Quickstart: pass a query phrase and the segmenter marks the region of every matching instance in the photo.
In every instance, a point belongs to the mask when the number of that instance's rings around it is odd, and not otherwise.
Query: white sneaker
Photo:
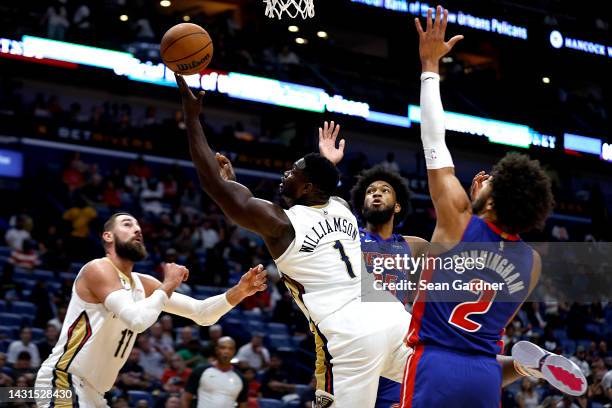
[[[587,382],[585,377],[579,367],[572,361],[563,356],[551,353],[541,348],[535,344],[525,341],[520,341],[514,345],[511,352],[514,359],[528,372],[536,377],[545,379],[553,386],[564,393],[574,396],[579,396],[585,393],[587,389]]]

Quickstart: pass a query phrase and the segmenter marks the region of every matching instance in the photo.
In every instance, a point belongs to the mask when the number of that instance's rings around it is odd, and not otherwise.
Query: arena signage
[[[506,21],[493,18],[485,18],[476,16],[460,11],[456,12],[449,10],[448,19],[449,23],[456,24],[478,30],[496,33],[497,34],[526,40],[528,36],[528,32],[526,27],[511,24]],[[408,13],[417,16],[423,17],[427,15],[427,10],[434,7],[425,2],[416,1],[410,2],[406,0],[351,0],[352,2],[385,9],[397,12]]]
[[[564,149],[568,151],[584,153],[598,156],[603,160],[612,161],[612,144],[603,143],[602,139],[574,134],[566,133],[564,135]]]
[[[202,75],[198,74],[185,77],[191,87],[221,93],[233,98],[316,112],[334,112],[363,118],[370,122],[409,128],[412,122],[420,123],[420,106],[409,105],[408,116],[372,111],[367,103],[346,99],[340,95],[329,95],[324,89],[232,72],[205,71]],[[73,67],[78,64],[113,70],[116,75],[126,76],[131,80],[172,87],[176,86],[173,73],[160,63],[142,62],[128,53],[28,36],[24,36],[22,41],[0,38],[0,55],[15,56],[23,59],[39,61]],[[487,137],[491,143],[500,143],[525,148],[531,145],[552,149],[556,148],[556,137],[539,133],[526,125],[518,124],[452,112],[445,112],[447,130]],[[607,160],[611,160],[612,153],[609,145],[603,144],[597,154]]]
[[[555,30],[550,33],[549,38],[550,43],[553,48],[560,49],[564,47],[578,51],[595,55],[612,58],[612,46],[605,46],[605,45],[589,41],[577,39],[566,36],[564,37],[559,31]]]
[[[487,137],[490,142],[504,144],[522,148],[526,148],[531,145],[554,149],[556,145],[556,136],[544,135],[525,125],[512,123],[447,111],[446,110],[444,119],[447,130],[481,136]],[[408,110],[408,116],[410,121],[417,123],[421,123],[421,106],[409,105]]]

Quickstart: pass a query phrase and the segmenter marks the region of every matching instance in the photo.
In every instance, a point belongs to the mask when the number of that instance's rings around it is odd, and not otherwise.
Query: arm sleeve
[[[116,315],[133,331],[137,333],[141,333],[149,327],[154,324],[168,299],[166,293],[162,290],[156,290],[148,297],[142,300],[135,302],[128,291],[122,289],[111,292],[107,297],[104,302],[105,307]]]
[[[423,145],[427,169],[438,169],[448,167],[454,167],[451,155],[445,143],[445,134],[444,113],[440,95],[440,78],[438,74],[431,72],[424,72],[421,76],[421,90],[420,94],[421,116],[421,137]]]
[[[199,325],[208,326],[216,323],[219,319],[234,307],[227,301],[226,293],[218,295],[202,300],[198,300],[175,292],[163,308],[164,312],[184,317],[192,320]]]

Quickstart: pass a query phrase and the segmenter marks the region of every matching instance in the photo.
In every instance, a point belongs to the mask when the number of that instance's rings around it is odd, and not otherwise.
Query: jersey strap
[[[124,285],[129,284],[132,289],[136,286],[133,280],[122,272],[112,261],[110,258],[106,257],[102,258],[102,259],[108,262],[115,270],[119,276],[119,278]]]

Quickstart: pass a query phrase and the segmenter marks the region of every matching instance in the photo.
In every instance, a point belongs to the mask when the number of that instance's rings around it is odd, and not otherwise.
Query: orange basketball
[[[165,33],[160,44],[160,54],[165,65],[171,70],[177,73],[185,75],[195,74],[206,68],[212,59],[213,51],[213,47],[212,40],[208,32],[198,25],[189,23],[182,23],[174,26]]]

